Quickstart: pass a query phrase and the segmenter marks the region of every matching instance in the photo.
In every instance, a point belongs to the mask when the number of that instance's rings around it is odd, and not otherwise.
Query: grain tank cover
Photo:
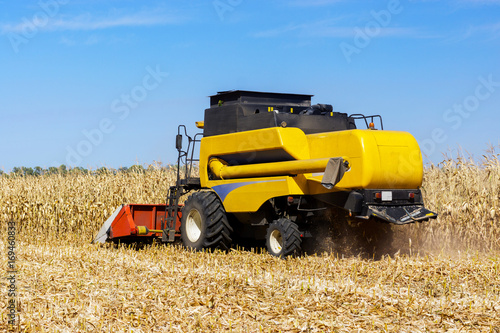
[[[354,121],[344,113],[333,112],[331,106],[320,104],[311,106],[311,95],[301,94],[275,93],[238,90],[220,92],[216,95],[210,96],[210,108],[205,110],[204,129],[204,137],[266,128],[275,127],[296,127],[302,129],[306,134],[344,130],[355,128]]]
[[[232,105],[239,104],[246,108],[250,108],[254,106],[259,107],[275,106],[283,111],[290,110],[290,107],[305,108],[311,106],[311,98],[313,95],[281,93],[273,93],[249,91],[237,90],[228,91],[218,92],[217,95],[210,96],[210,108],[217,107],[221,103],[224,105]]]

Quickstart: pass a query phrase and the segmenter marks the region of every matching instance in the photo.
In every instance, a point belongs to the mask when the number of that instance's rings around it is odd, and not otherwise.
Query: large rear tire
[[[229,223],[223,206],[217,195],[212,192],[198,192],[193,194],[188,198],[182,211],[182,216],[180,230],[183,243],[186,248],[200,251],[204,249],[217,249],[228,250],[231,246],[232,241],[231,234],[233,230]]]
[[[287,256],[297,254],[300,252],[301,244],[301,239],[297,224],[296,224],[285,218],[281,218],[274,221],[268,227],[266,238],[266,245],[268,252],[274,256],[283,258]]]

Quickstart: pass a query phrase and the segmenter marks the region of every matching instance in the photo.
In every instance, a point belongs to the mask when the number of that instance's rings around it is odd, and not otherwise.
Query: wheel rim
[[[273,230],[270,235],[269,238],[269,243],[271,251],[273,251],[274,254],[278,254],[282,250],[283,242],[282,235],[280,231],[278,230]]]
[[[186,220],[186,233],[189,240],[190,241],[194,243],[194,242],[198,241],[201,235],[202,229],[202,219],[200,213],[195,209],[194,209],[190,211]]]

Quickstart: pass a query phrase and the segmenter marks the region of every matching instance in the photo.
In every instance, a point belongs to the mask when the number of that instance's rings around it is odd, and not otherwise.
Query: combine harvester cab
[[[125,220],[127,206],[123,207],[103,225],[98,239],[142,236],[161,237],[163,241],[172,241],[179,235],[186,247],[198,250],[209,248],[229,249],[234,237],[265,240],[268,251],[273,255],[282,257],[300,252],[303,237],[319,237],[313,233],[317,226],[331,222],[324,218],[324,211],[333,206],[343,208],[349,216],[365,220],[376,219],[395,224],[402,224],[425,221],[436,218],[437,214],[425,208],[420,187],[422,183],[423,167],[420,149],[413,136],[405,132],[383,130],[382,118],[378,115],[366,116],[358,114],[350,115],[333,111],[332,106],[323,104],[311,105],[311,95],[267,93],[247,91],[227,91],[211,96],[211,107],[205,110],[205,120],[196,124],[204,131],[193,138],[187,135],[185,127],[180,125],[175,144],[179,152],[177,183],[170,188],[166,205],[151,205],[151,212],[138,222],[131,212]],[[188,198],[183,208],[179,206],[179,198],[196,189]],[[199,165],[199,177],[191,177],[194,162]],[[182,133],[189,143],[186,151],[182,149]],[[356,122],[364,124],[364,129],[357,129]],[[135,205],[130,205],[130,211],[136,211]],[[381,127],[376,130],[374,120]],[[199,144],[199,154],[194,157]],[[118,235],[116,230],[126,230]]]

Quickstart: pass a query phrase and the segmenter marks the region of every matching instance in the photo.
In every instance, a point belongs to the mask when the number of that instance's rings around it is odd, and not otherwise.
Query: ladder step
[[[200,184],[200,178],[196,177],[192,177],[185,179],[181,179],[180,181],[181,185],[195,185],[199,186]]]
[[[175,240],[175,230],[171,229],[164,229],[162,235],[162,242],[174,242]]]

